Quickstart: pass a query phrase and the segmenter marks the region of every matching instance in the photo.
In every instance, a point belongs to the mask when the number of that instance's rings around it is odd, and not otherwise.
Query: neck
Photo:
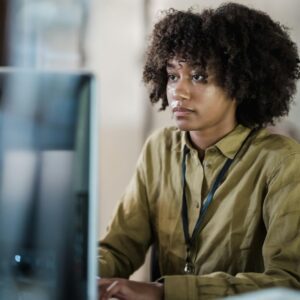
[[[235,123],[230,126],[225,127],[218,130],[208,128],[208,129],[196,131],[189,131],[190,138],[193,145],[198,151],[200,156],[203,156],[206,149],[211,146],[215,144],[236,127],[236,123]]]

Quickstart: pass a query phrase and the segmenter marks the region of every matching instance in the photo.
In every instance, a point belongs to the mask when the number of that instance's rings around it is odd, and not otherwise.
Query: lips
[[[175,107],[174,109],[173,107],[173,112],[192,112],[192,109],[187,108],[183,107]]]
[[[194,112],[192,109],[184,107],[176,107],[172,109],[173,114],[178,117],[185,116],[186,116]]]

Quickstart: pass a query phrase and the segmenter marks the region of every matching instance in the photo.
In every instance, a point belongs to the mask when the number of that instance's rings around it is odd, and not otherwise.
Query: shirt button
[[[209,161],[205,161],[204,163],[204,167],[208,169],[212,168],[211,167],[211,163]]]

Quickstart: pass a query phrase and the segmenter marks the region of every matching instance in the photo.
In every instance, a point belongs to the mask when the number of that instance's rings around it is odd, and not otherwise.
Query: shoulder
[[[300,144],[295,140],[289,137],[283,135],[271,133],[266,129],[262,129],[258,131],[258,132],[253,142],[254,145],[258,147],[262,151],[266,151],[270,155],[274,155],[274,157],[288,156],[293,155],[300,155]]]
[[[143,147],[143,149],[139,158],[138,163],[139,168],[142,170],[146,181],[156,182],[157,179],[159,179],[162,173],[165,168],[169,169],[175,165],[171,163],[178,154],[177,149],[180,149],[182,140],[184,136],[184,132],[182,132],[175,127],[166,127],[156,130],[150,134]]]
[[[183,137],[184,133],[177,128],[173,126],[171,127],[166,127],[158,129],[151,133],[146,142],[145,145],[147,148],[162,149],[170,150],[179,147],[179,150],[183,141]]]
[[[155,165],[156,167],[165,163],[172,158],[177,155],[178,151],[181,151],[182,144],[184,139],[184,134],[186,134],[175,127],[166,127],[153,131],[147,139],[144,145],[141,153],[140,160],[143,164],[145,166]]]
[[[259,130],[251,144],[251,145],[255,150],[255,159],[262,162],[262,164],[266,166],[269,171],[270,177],[281,174],[281,173],[286,171],[290,171],[295,174],[300,170],[299,166],[300,164],[300,144],[295,140],[289,137],[278,134],[271,133],[267,129]]]

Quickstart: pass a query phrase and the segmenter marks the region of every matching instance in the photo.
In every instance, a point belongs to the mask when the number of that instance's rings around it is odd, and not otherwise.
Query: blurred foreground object
[[[96,155],[95,110],[93,92],[94,79],[92,75],[85,73],[68,73],[40,72],[4,69],[0,73],[0,299],[17,300],[65,300],[69,299],[92,300],[96,299],[96,211]]]
[[[0,39],[6,53],[5,62],[3,65],[38,68],[75,69],[83,66],[85,59],[85,33],[87,20],[88,16],[89,0],[9,0],[1,1],[0,9],[5,8],[0,17],[7,16],[1,20]]]

